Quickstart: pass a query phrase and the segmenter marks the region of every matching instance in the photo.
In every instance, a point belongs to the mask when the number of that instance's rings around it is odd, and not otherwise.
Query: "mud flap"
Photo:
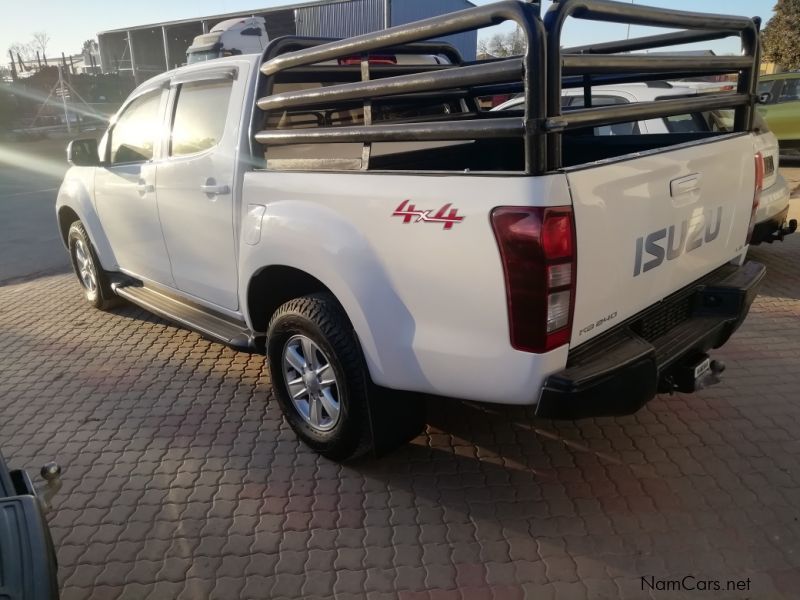
[[[419,435],[424,430],[426,423],[426,403],[423,395],[372,386],[368,405],[373,451],[374,457],[380,457],[406,444]]]

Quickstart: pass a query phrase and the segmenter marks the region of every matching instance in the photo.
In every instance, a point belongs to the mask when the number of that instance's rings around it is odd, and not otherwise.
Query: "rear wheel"
[[[280,307],[271,318],[267,333],[268,343],[267,352],[273,390],[288,423],[303,442],[327,458],[340,461],[367,453],[373,448],[369,420],[369,392],[372,387],[360,347],[353,329],[342,308],[330,294],[314,294],[289,301]]]
[[[87,301],[96,308],[103,310],[107,309],[114,305],[117,298],[110,286],[108,275],[102,268],[83,225],[80,221],[76,221],[69,227],[68,238],[68,247],[73,268],[83,289]]]

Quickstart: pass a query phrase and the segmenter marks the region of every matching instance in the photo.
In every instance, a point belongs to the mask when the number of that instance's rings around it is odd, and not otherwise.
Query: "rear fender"
[[[301,270],[319,280],[333,293],[345,310],[358,337],[374,382],[389,387],[401,387],[404,382],[426,380],[411,348],[416,323],[396,292],[394,284],[365,237],[350,223],[339,214],[323,205],[299,201],[287,201],[268,205],[263,218],[259,242],[253,246],[243,241],[241,248],[240,298],[247,298],[249,282],[263,269],[270,266],[286,266]],[[252,315],[245,313],[248,324],[252,327]]]

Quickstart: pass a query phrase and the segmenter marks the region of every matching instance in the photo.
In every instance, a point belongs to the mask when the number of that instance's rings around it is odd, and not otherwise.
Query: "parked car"
[[[542,23],[537,4],[508,0],[339,42],[289,37],[272,41],[262,56],[238,56],[191,65],[158,76],[135,89],[100,142],[77,140],[67,150],[72,165],[57,196],[57,223],[88,302],[105,309],[119,296],[241,350],[266,353],[273,393],[296,435],[321,454],[339,460],[387,447],[418,432],[426,395],[536,407],[536,415],[558,419],[634,413],[659,392],[691,392],[717,382],[724,366],[708,354],[725,343],[743,321],[765,274],[763,265],[745,260],[764,180],[765,162],[753,123],[754,95],[732,93],[561,111],[561,90],[612,64],[630,78],[660,73],[737,72],[754,85],[757,69],[758,25],[750,18],[703,16],[704,31],[617,42],[614,52],[679,44],[713,30],[742,35],[746,53],[736,57],[584,56],[560,50],[560,26],[567,17],[624,20],[676,28],[697,26],[697,14],[609,2],[563,0]],[[443,42],[419,42],[504,21],[520,23],[528,46],[543,51],[486,63],[465,63]],[[726,108],[735,111],[732,131],[667,131],[660,135],[601,135],[604,127]],[[523,114],[483,111],[480,98],[524,91]],[[564,80],[545,64],[565,66]]]
[[[778,74],[761,76],[758,86],[758,92],[763,102],[759,108],[760,112],[779,141],[782,153],[788,156],[800,157],[800,72]]]
[[[756,215],[756,223],[750,243],[755,246],[764,243],[771,243],[795,232],[797,228],[796,220],[788,220],[790,193],[789,186],[779,171],[780,161],[778,141],[761,116],[755,115],[756,148],[764,157],[764,180],[760,203]],[[733,125],[732,111],[711,111],[713,112],[676,115],[634,122],[612,124],[595,128],[595,135],[657,135],[685,133],[698,133],[729,130]],[[651,81],[653,82],[592,87],[593,106],[623,105],[629,103],[649,102],[723,91],[726,85],[717,83]],[[566,111],[584,107],[584,93],[582,89],[566,89],[562,95],[562,106]],[[516,97],[496,107],[498,111],[520,109],[525,99],[521,97]]]

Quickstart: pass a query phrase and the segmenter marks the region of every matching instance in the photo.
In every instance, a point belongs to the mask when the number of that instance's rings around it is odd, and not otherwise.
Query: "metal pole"
[[[627,29],[626,40],[630,39],[631,29],[631,25],[629,22],[627,25]],[[631,0],[631,4],[633,5],[634,4],[634,0]]]
[[[67,106],[66,95],[67,91],[64,84],[62,69],[64,68],[60,65],[58,65],[59,83],[59,89],[61,94],[62,102],[67,128],[68,133],[71,133],[71,126],[69,118],[69,114]]]
[[[134,53],[134,47],[133,42],[132,35],[131,31],[127,31],[127,35],[130,57],[131,69],[135,84],[138,86],[139,82],[138,77],[136,65]]]
[[[17,79],[17,70],[15,64],[15,60],[13,54],[13,53],[9,48],[9,55],[11,59],[11,64],[10,62],[12,80],[16,81]]]
[[[162,33],[162,37],[164,52],[166,70],[170,70],[170,64],[169,47],[168,38],[165,25],[161,27]]]

